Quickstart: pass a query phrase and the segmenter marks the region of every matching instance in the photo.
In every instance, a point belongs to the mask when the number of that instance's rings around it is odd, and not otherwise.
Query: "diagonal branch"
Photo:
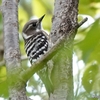
[[[45,55],[44,53],[44,56],[35,63],[29,68],[28,68],[24,71],[20,73],[22,74],[20,74],[23,80],[26,81],[36,72],[43,68],[44,66],[48,61],[49,60],[55,55],[53,54],[57,54],[55,53],[60,49],[60,45],[62,41],[63,43],[64,37],[63,37],[59,39],[53,46]],[[29,73],[30,73],[30,74],[29,75]]]
[[[49,51],[45,54],[44,55],[44,56],[35,63],[33,63],[35,64],[30,67],[31,68],[27,68],[24,72],[23,70],[20,75],[21,75],[22,80],[26,81],[36,72],[43,68],[46,63],[58,52],[56,51],[60,51],[58,50],[62,47],[61,46],[65,41],[68,37],[69,36],[65,37],[67,36],[63,36],[58,39],[58,40]],[[75,33],[73,32],[77,29],[75,28],[78,28],[82,25],[88,20],[84,19],[77,25],[79,26],[77,26],[72,30],[68,33],[72,33],[70,35],[73,33]]]
[[[83,20],[78,23],[77,28],[81,27],[88,19],[87,17],[85,18]],[[21,56],[21,60],[23,61],[23,60],[27,60],[27,57],[26,56]],[[0,66],[2,66],[5,65],[5,61],[4,60],[0,62]],[[52,48],[55,48],[57,44],[59,44],[60,41],[61,40],[57,41],[57,43]],[[40,63],[41,61],[39,61]],[[50,49],[51,50],[51,49]],[[50,51],[49,52],[50,52]],[[52,52],[52,51],[51,51]],[[47,55],[47,54],[46,55]],[[35,66],[35,65],[34,66]]]

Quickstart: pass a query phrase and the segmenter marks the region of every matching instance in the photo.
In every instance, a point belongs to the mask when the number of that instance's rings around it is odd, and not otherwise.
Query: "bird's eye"
[[[36,23],[33,23],[33,27],[36,27]]]

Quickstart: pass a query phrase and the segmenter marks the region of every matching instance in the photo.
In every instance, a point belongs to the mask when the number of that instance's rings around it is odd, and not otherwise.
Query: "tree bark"
[[[22,70],[20,56],[19,42],[18,33],[18,15],[17,17],[18,11],[17,12],[18,8],[18,1],[16,0],[3,0],[2,3],[2,9],[4,24],[4,55],[6,64],[7,74],[8,85],[9,97],[10,100],[27,100],[25,88],[26,85],[25,84],[20,78],[19,74]]]
[[[53,70],[51,76],[52,81],[54,86],[54,90],[53,94],[50,95],[50,100],[73,100],[74,95],[73,90],[73,78],[72,65],[72,61],[73,41],[77,30],[78,22],[77,24],[78,7],[78,0],[55,0],[55,5],[53,18],[52,22],[53,21],[51,33],[51,40],[54,44],[59,38],[60,40],[60,37],[65,36],[65,40],[61,45],[59,50],[55,56],[54,56],[52,60],[53,66]]]

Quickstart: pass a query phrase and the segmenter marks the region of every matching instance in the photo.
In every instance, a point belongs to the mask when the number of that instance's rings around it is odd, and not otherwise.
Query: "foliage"
[[[100,48],[99,50],[100,42],[100,10],[100,1],[98,0],[90,0],[84,1],[86,0],[80,0],[79,9],[79,14],[84,17],[84,15],[88,17],[88,23],[91,23],[91,26],[90,24],[85,26],[84,28],[84,25],[79,29],[77,34],[75,38],[75,42],[74,51],[78,59],[78,61],[77,62],[79,67],[78,74],[76,74],[76,77],[78,77],[78,82],[80,82],[80,86],[75,86],[77,87],[76,92],[78,93],[75,93],[76,100],[80,100],[80,98],[83,98],[83,100],[98,100],[99,96],[96,95],[99,93],[100,93],[99,87],[100,89],[99,81],[99,77],[100,77],[99,73],[100,59]],[[84,65],[84,67],[81,62],[80,64],[79,64],[80,61],[82,61]],[[96,85],[98,86],[96,89]],[[83,68],[81,67],[83,66]],[[78,75],[80,76],[77,76]]]

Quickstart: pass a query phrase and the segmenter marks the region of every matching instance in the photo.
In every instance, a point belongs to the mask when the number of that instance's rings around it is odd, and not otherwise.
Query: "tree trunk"
[[[27,100],[25,88],[25,83],[20,79],[19,74],[22,70],[21,66],[20,53],[19,45],[18,32],[18,15],[17,17],[18,10],[17,12],[18,8],[18,1],[16,0],[3,0],[2,5],[2,9],[4,24],[4,55],[6,64],[7,72],[8,87],[9,95],[9,99],[12,100]]]
[[[51,78],[52,78],[53,83],[54,87],[54,91],[53,94],[50,95],[50,100],[73,100],[74,95],[73,92],[74,88],[73,87],[73,80],[72,63],[72,57],[73,43],[74,37],[76,33],[77,27],[75,26],[79,25],[77,23],[78,7],[78,0],[55,0],[55,6],[54,10],[53,21],[51,35],[51,41],[54,43],[64,35],[65,37],[65,41],[62,43],[60,48],[56,55],[54,56],[52,60],[53,64],[53,69]]]

